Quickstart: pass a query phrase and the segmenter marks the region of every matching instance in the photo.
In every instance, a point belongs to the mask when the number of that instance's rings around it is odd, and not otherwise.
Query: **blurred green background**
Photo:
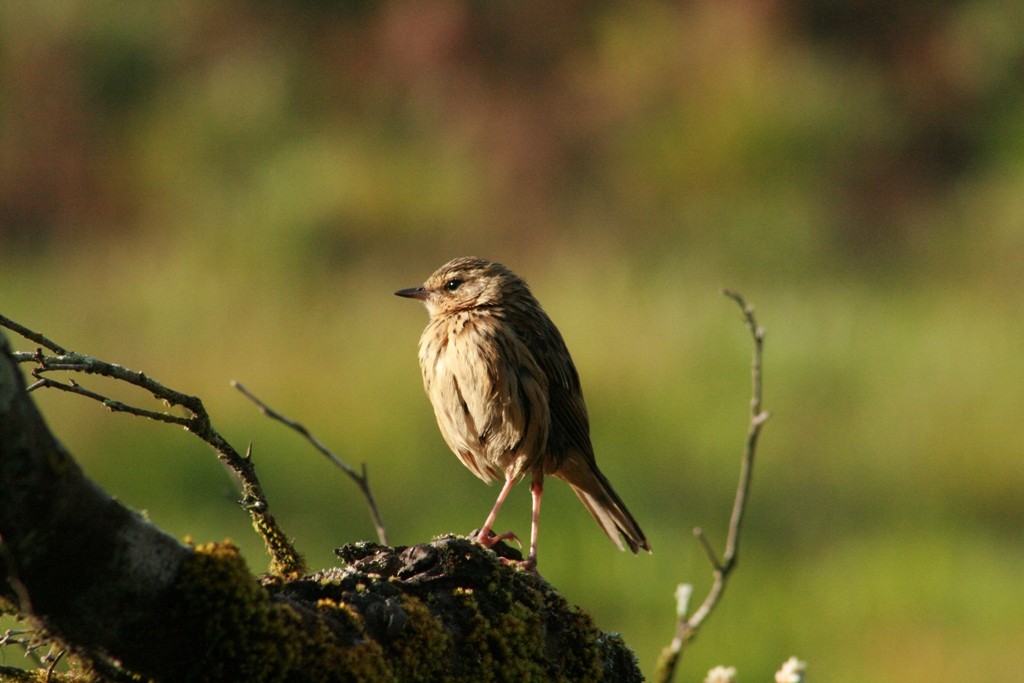
[[[721,549],[747,421],[750,342],[737,310],[718,290],[735,287],[752,300],[766,328],[765,407],[775,412],[763,435],[740,564],[723,602],[683,660],[680,680],[696,681],[714,664],[737,665],[742,681],[766,680],[790,654],[808,661],[811,681],[1000,681],[1024,669],[1024,462],[1022,458],[1024,197],[1024,25],[1019,6],[1004,1],[873,3],[798,0],[660,3],[191,2],[8,2],[0,4],[0,312],[71,348],[137,369],[203,399],[222,432],[240,448],[250,440],[273,510],[315,568],[333,564],[332,548],[375,534],[355,487],[293,434],[263,418],[227,384],[234,378],[310,429],[352,463],[366,462],[393,544],[479,527],[498,490],[482,485],[445,449],[420,383],[415,346],[427,316],[421,306],[391,296],[456,255],[476,254],[504,262],[527,279],[564,334],[583,379],[599,462],[652,539],[653,557],[616,552],[565,485],[547,487],[539,564],[544,576],[635,648],[647,673],[673,633],[675,584],[693,582],[701,599],[711,572],[690,530],[699,524]],[[255,572],[267,561],[229,479],[209,450],[181,430],[107,412],[92,402],[53,393],[36,396],[54,430],[101,485],[178,537],[239,542]],[[528,535],[530,494],[523,485],[510,498],[498,526]],[[91,380],[89,387],[146,403],[146,398]],[[16,665],[22,654],[6,647],[0,661]]]

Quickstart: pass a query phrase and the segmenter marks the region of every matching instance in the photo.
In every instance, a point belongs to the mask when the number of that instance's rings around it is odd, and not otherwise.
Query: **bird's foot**
[[[536,568],[537,562],[536,557],[528,558],[524,560],[517,560],[512,558],[502,557],[498,557],[503,564],[510,566],[515,566],[524,571],[530,572],[539,577],[540,575]]]
[[[524,570],[540,576],[536,568],[537,564],[536,554],[532,554],[525,559],[518,559],[523,556],[507,546],[495,549],[501,561],[507,565],[514,565]],[[491,531],[479,530],[471,534],[473,540],[488,549],[492,549],[501,542],[510,540],[515,542],[521,551],[524,547],[518,537],[513,532],[507,532],[500,534],[495,534]],[[514,555],[511,558],[506,553]]]
[[[539,573],[537,570],[537,559],[535,555],[528,556],[528,558],[517,563],[520,568],[538,575],[539,577]]]
[[[495,534],[489,530],[485,533],[482,529],[475,537],[475,541],[487,548],[491,548],[498,543],[504,541],[511,540],[515,542],[521,551],[523,547],[518,537],[512,532],[507,532],[500,534]]]

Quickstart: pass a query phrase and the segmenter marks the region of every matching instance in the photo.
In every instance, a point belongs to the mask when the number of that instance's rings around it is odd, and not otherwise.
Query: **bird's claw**
[[[489,531],[487,536],[482,532],[477,535],[475,541],[487,548],[491,548],[496,544],[500,542],[510,540],[514,541],[521,551],[523,546],[519,538],[512,532],[506,532],[496,535]]]
[[[539,576],[539,574],[536,567],[537,563],[537,558],[534,556],[532,556],[518,563],[520,569],[531,572]]]

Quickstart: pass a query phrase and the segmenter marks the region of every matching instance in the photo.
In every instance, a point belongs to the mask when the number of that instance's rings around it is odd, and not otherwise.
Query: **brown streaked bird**
[[[398,296],[422,300],[431,318],[419,341],[419,357],[425,390],[432,404],[443,439],[466,467],[486,483],[503,478],[505,483],[476,540],[489,548],[500,539],[515,538],[511,533],[491,535],[499,511],[513,485],[529,473],[533,506],[529,555],[522,565],[530,570],[536,567],[539,517],[544,475],[551,475],[567,482],[611,540],[623,550],[623,538],[632,552],[651,549],[643,531],[597,466],[589,433],[589,421],[576,368],[559,331],[532,294],[527,284],[503,265],[475,257],[461,257],[442,265],[422,286],[396,291]]]

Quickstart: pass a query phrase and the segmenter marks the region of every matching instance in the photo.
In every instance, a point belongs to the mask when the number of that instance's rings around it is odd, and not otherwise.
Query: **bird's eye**
[[[444,283],[444,287],[447,291],[452,292],[456,291],[463,283],[463,280],[459,278],[453,278]]]

